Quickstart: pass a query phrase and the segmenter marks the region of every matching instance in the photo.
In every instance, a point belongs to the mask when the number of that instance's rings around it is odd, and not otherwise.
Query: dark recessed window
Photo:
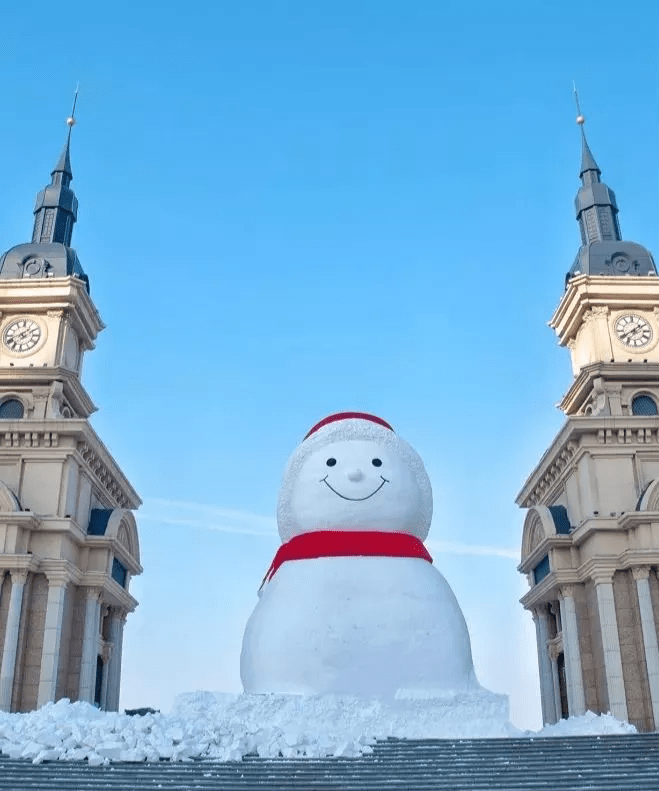
[[[22,402],[16,399],[10,399],[0,403],[0,419],[21,419],[24,414],[24,408]]]
[[[545,556],[537,565],[533,570],[534,582],[536,585],[544,579],[551,571],[548,556]]]
[[[652,397],[645,395],[638,395],[632,401],[632,415],[646,416],[657,415],[658,413],[657,404]]]
[[[112,578],[123,587],[126,585],[127,571],[121,562],[114,558],[112,568]]]

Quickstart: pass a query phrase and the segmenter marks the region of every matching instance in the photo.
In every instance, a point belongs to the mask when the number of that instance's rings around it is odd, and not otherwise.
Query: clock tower
[[[587,711],[609,712],[645,731],[659,730],[659,578],[659,279],[651,254],[641,245],[621,239],[615,193],[601,181],[601,172],[589,148],[579,114],[582,138],[581,184],[575,203],[582,244],[566,279],[565,292],[550,322],[561,344],[570,350],[574,379],[558,406],[566,415],[565,424],[524,485],[516,503],[527,510],[523,531],[521,572],[526,573],[530,588],[521,603],[532,612],[536,627],[543,719],[548,723]]]
[[[95,408],[80,379],[84,355],[94,349],[95,339],[104,326],[90,295],[89,281],[70,242],[79,204],[71,188],[70,138],[74,117],[70,117],[67,143],[52,172],[51,182],[37,195],[32,242],[15,246],[0,256],[0,711],[27,711],[63,697],[90,702],[110,711],[118,708],[124,622],[138,604],[129,592],[131,577],[141,572],[138,537],[133,510],[141,504],[138,496],[88,421]]]

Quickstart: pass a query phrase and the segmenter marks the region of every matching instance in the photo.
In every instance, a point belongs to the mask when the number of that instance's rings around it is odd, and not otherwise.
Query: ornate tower
[[[70,243],[78,202],[70,186],[72,175],[69,154],[72,116],[66,145],[52,173],[52,182],[37,195],[32,242],[15,246],[0,257],[0,710],[27,711],[63,697],[88,701],[108,710],[118,709],[123,628],[127,614],[138,605],[129,592],[130,578],[141,571],[137,530],[132,510],[139,506],[140,499],[87,420],[95,408],[80,379],[83,358],[104,326],[89,294],[89,282]]]
[[[574,379],[559,405],[568,419],[525,484],[516,502],[528,510],[523,529],[521,572],[528,576],[530,589],[521,602],[532,613],[536,624],[543,718],[548,723],[573,714],[608,711],[646,731],[659,729],[659,577],[659,280],[651,254],[642,246],[621,239],[615,195],[600,179],[601,172],[590,151],[583,129],[583,116],[577,117],[582,133],[581,187],[576,197],[576,214],[583,242],[566,279],[566,290],[550,323],[571,354]]]

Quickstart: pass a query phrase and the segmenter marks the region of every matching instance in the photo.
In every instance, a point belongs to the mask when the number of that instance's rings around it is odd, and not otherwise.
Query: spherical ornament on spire
[[[581,126],[582,125],[585,123],[585,116],[584,116],[580,114],[576,117],[576,123]]]
[[[77,122],[75,118],[76,117],[71,116],[66,119],[66,123],[70,128],[74,126]]]

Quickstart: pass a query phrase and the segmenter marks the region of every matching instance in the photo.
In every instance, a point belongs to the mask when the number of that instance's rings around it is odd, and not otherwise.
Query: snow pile
[[[589,711],[585,715],[561,720],[555,724],[546,726],[538,733],[527,732],[523,735],[528,735],[544,737],[555,737],[595,735],[626,734],[637,733],[637,729],[631,724],[617,720],[611,713],[599,715]]]
[[[13,758],[31,759],[35,763],[54,760],[87,760],[92,766],[118,761],[188,760],[195,758],[229,761],[254,753],[262,757],[315,757],[336,756],[353,757],[371,752],[375,740],[390,738],[467,738],[521,736],[548,736],[634,732],[634,728],[611,717],[590,714],[548,727],[538,733],[519,732],[502,717],[507,704],[504,696],[500,696],[500,707],[494,705],[492,693],[485,693],[486,707],[479,708],[478,696],[448,696],[443,699],[406,699],[389,702],[345,696],[230,695],[198,691],[178,697],[171,713],[134,716],[100,711],[86,703],[62,700],[34,712],[19,714],[0,713],[0,751]]]

